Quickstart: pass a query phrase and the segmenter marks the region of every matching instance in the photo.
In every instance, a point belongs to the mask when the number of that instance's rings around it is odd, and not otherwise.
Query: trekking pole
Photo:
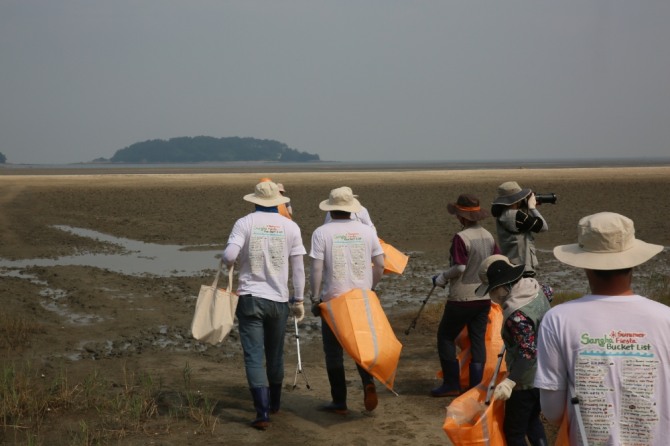
[[[588,440],[580,410],[579,399],[576,395],[571,397],[570,401],[574,408],[577,421],[583,446],[588,446]]]
[[[504,343],[500,352],[499,351],[496,367],[493,375],[489,383],[486,396],[485,402],[486,406],[490,404],[491,397],[496,385],[496,381],[506,349]]]
[[[311,389],[310,385],[306,376],[302,368],[300,348],[299,334],[298,327],[297,319],[295,316],[294,318],[295,334],[296,338],[297,354],[298,361],[293,385],[294,390],[297,386],[297,382],[298,374],[302,375],[305,381],[307,389]]]
[[[427,296],[423,301],[419,311],[418,313],[411,323],[409,327],[405,330],[405,334],[408,335],[411,330],[415,327],[420,316],[425,306],[432,294],[436,287],[436,285],[433,285],[432,289],[430,291]]]

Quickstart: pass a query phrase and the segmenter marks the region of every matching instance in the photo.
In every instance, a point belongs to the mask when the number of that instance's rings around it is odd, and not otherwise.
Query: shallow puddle
[[[108,270],[127,275],[186,276],[198,275],[204,270],[217,269],[218,261],[214,256],[222,251],[208,246],[198,247],[202,250],[195,250],[189,246],[152,244],[130,239],[115,237],[110,235],[87,229],[64,226],[55,226],[55,228],[80,236],[86,237],[121,246],[125,252],[112,254],[100,254],[90,253],[72,256],[66,256],[53,259],[27,259],[15,261],[0,258],[0,275],[17,275],[12,270],[25,268],[30,266],[49,267],[60,265],[89,266]]]

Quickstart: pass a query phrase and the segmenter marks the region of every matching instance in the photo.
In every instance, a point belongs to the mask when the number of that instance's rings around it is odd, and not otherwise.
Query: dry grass
[[[203,397],[198,393],[190,391],[190,370],[188,364],[184,367],[184,380],[185,390],[168,401],[166,393],[150,374],[122,369],[123,382],[119,384],[104,376],[102,372],[96,370],[78,382],[72,382],[66,369],[62,369],[56,378],[51,381],[29,364],[20,365],[7,363],[2,365],[0,381],[0,424],[5,434],[12,435],[18,444],[47,445],[50,432],[45,432],[43,427],[47,418],[55,417],[68,426],[70,445],[93,445],[121,439],[130,434],[143,432],[147,424],[160,418],[168,431],[170,423],[179,420],[187,420],[197,424],[197,429],[212,432],[218,419],[214,414],[215,402]]]

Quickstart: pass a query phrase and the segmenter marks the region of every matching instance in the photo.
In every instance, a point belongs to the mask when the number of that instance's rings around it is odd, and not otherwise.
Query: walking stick
[[[307,389],[311,389],[310,385],[306,376],[302,368],[300,348],[299,334],[298,327],[297,318],[294,317],[295,334],[296,338],[297,354],[298,361],[293,385],[294,390],[297,386],[297,382],[298,374],[302,375],[305,381]]]
[[[409,327],[405,330],[405,334],[408,335],[411,330],[415,327],[420,316],[425,306],[432,294],[436,287],[436,285],[433,285],[432,289],[430,291],[427,296],[423,301],[419,311],[418,313],[411,323]]]
[[[493,375],[489,383],[486,396],[485,404],[488,405],[490,404],[491,397],[496,385],[496,381],[506,349],[506,345],[505,347],[504,343],[498,356],[496,367]]]
[[[570,402],[574,407],[576,417],[583,446],[588,446],[588,441],[583,421],[580,410],[579,402],[579,398],[575,395],[576,396],[571,396]]]

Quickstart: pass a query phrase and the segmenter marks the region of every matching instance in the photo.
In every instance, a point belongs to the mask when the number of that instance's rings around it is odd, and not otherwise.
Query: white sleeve
[[[289,257],[292,271],[292,281],[295,301],[300,301],[304,300],[305,276],[303,257],[302,255],[293,255]]]
[[[323,272],[323,268],[324,264],[323,260],[314,258],[313,257],[311,265],[310,283],[312,298],[318,300],[320,297],[320,291]]]
[[[567,398],[566,391],[562,390],[552,390],[540,389],[540,404],[543,414],[548,421],[554,425],[558,425],[560,424],[565,413],[565,406]]]

